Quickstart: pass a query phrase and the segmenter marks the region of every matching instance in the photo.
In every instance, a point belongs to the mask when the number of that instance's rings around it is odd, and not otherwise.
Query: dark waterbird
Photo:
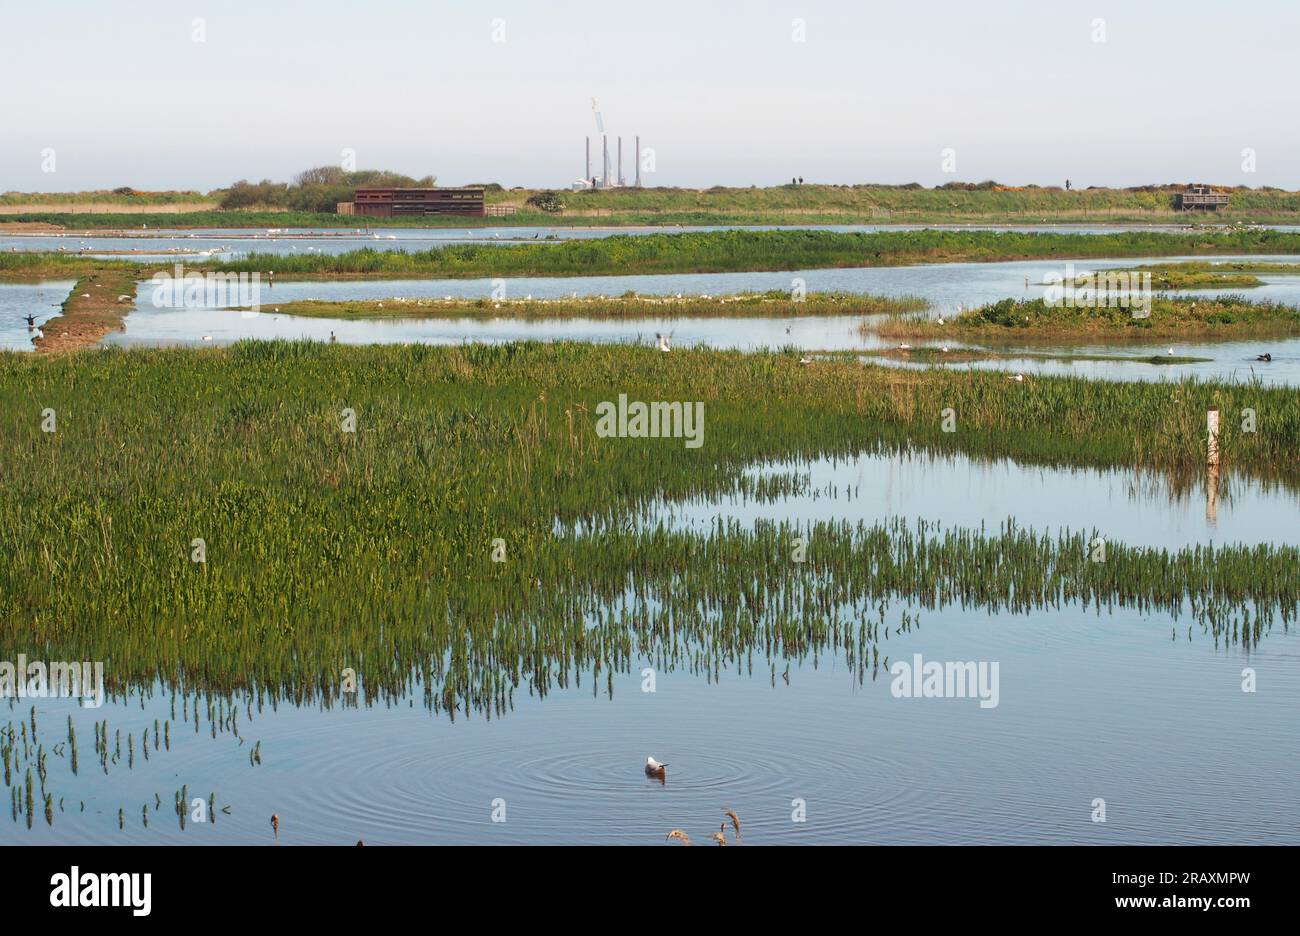
[[[1272,358],[1270,353],[1264,353],[1256,356],[1256,361],[1263,362],[1271,362]]]

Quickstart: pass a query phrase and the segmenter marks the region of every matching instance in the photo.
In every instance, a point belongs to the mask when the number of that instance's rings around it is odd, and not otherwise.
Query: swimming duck
[[[1256,357],[1256,361],[1267,362],[1272,362],[1271,353],[1264,353]]]
[[[659,763],[653,756],[647,758],[644,769],[646,775],[655,778],[662,780],[666,778],[666,767],[669,765]]]
[[[687,833],[679,829],[673,829],[666,837],[666,841],[676,839],[682,842],[683,846],[691,846],[691,841]]]

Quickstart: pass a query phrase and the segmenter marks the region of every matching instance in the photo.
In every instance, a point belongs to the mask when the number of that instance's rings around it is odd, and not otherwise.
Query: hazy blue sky
[[[653,2],[563,2],[475,0],[261,2],[200,0],[0,0],[0,190],[69,190],[118,186],[210,189],[240,178],[286,178],[307,165],[339,164],[344,148],[355,149],[357,166],[436,174],[443,184],[497,181],[506,185],[563,186],[582,174],[583,137],[596,132],[590,98],[598,98],[609,134],[623,133],[629,180],[633,134],[655,150],[656,171],[643,180],[661,185],[773,184],[801,174],[807,181],[940,183],[951,180],[1121,185],[1190,180],[1300,188],[1300,123],[1298,119],[1300,4],[1294,0],[1017,0]],[[956,174],[941,172],[941,150],[956,150]],[[42,150],[53,148],[56,172],[42,172]],[[1257,172],[1241,170],[1246,147],[1256,153]],[[195,18],[204,20],[206,42],[192,42]],[[805,22],[805,42],[793,42],[796,18]]]

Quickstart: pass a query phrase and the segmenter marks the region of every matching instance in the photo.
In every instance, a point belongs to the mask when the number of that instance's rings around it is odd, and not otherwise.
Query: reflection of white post
[[[1217,463],[1208,466],[1206,485],[1206,520],[1213,525],[1217,520],[1217,492],[1220,470]]]
[[[1207,411],[1207,428],[1208,432],[1207,453],[1207,462],[1208,470],[1206,484],[1206,518],[1211,524],[1217,521],[1217,491],[1220,469],[1220,450],[1219,445],[1220,411],[1217,407]]]

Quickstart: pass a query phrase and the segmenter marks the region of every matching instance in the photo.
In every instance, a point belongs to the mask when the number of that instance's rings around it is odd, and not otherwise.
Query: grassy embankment
[[[1214,546],[1153,553],[1109,541],[1106,563],[1087,562],[1087,529],[1046,537],[1018,527],[991,532],[838,520],[811,527],[807,564],[790,562],[791,525],[720,526],[706,534],[635,522],[649,498],[725,494],[746,486],[754,496],[779,496],[797,482],[744,480],[741,470],[755,461],[917,448],[1050,465],[1133,465],[1196,476],[1205,455],[1205,409],[1257,410],[1260,430],[1239,433],[1236,417],[1224,420],[1224,468],[1299,485],[1300,400],[1293,390],[1211,383],[1129,384],[1048,378],[1017,385],[999,374],[908,371],[829,360],[801,368],[794,356],[580,345],[350,347],[293,343],[243,343],[227,349],[104,351],[53,358],[0,354],[0,622],[4,644],[38,659],[105,659],[110,687],[177,686],[260,705],[263,697],[335,700],[343,667],[356,667],[371,698],[423,686],[426,704],[441,710],[501,712],[522,692],[538,694],[588,678],[598,684],[647,655],[661,667],[709,671],[727,665],[837,655],[862,679],[888,660],[883,607],[919,609],[948,605],[1022,613],[1061,602],[1133,607],[1188,620],[1209,638],[1250,643],[1295,614],[1300,558],[1295,548]],[[599,438],[595,408],[623,393],[635,400],[703,401],[704,445],[688,449],[681,439]],[[57,411],[57,432],[40,428],[46,408]],[[943,409],[956,413],[956,432],[943,432]]]
[[[1003,300],[966,311],[942,322],[916,316],[899,316],[863,323],[861,331],[886,337],[925,340],[951,339],[996,342],[1022,342],[1068,340],[1164,341],[1169,339],[1226,340],[1260,337],[1288,337],[1300,335],[1300,309],[1268,302],[1252,302],[1240,296],[1195,299],[1159,295],[1153,298],[1149,317],[1135,319],[1132,308],[1099,306],[1080,308],[1049,304],[1043,300]]]
[[[925,189],[918,186],[806,184],[751,188],[715,187],[701,190],[665,187],[615,189],[583,193],[559,192],[565,210],[551,214],[527,206],[527,199],[546,190],[488,190],[487,204],[516,207],[514,216],[474,218],[364,219],[323,212],[272,210],[183,211],[166,216],[165,224],[186,227],[351,227],[418,226],[436,227],[542,225],[945,223],[1263,223],[1295,223],[1300,217],[1300,193],[1268,189],[1232,189],[1229,209],[1210,216],[1173,212],[1171,195],[1182,186],[1070,191],[1054,188],[999,186]],[[147,211],[130,212],[132,197],[105,198],[97,192],[61,196],[26,196],[11,192],[8,202],[0,198],[0,222],[8,215],[75,228],[156,226],[162,221],[154,211],[181,207],[184,203],[149,205]],[[194,193],[170,193],[195,201]]]
[[[4,231],[6,221],[16,224],[50,223],[49,218],[57,218],[66,225],[81,226],[93,218],[97,226],[106,217],[126,217],[147,216],[151,226],[161,223],[171,223],[171,217],[157,219],[156,215],[177,216],[216,212],[218,199],[196,191],[173,191],[145,192],[122,188],[115,190],[102,190],[65,193],[33,193],[7,192],[0,194],[0,232]]]

